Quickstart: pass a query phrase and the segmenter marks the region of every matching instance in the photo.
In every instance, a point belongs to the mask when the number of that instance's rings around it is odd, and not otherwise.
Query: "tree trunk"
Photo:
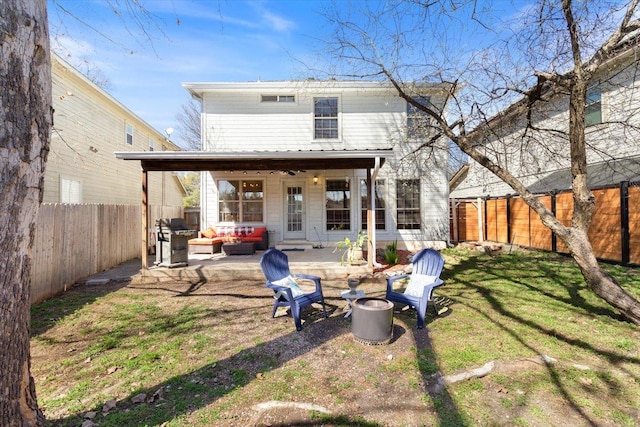
[[[637,325],[640,325],[640,305],[636,299],[622,288],[613,277],[601,268],[594,254],[593,250],[586,233],[576,230],[572,230],[571,237],[565,242],[571,250],[571,254],[578,265],[587,284],[593,291],[596,294],[612,306],[620,311],[625,318]]]
[[[0,5],[0,124],[0,214],[0,272],[0,368],[0,426],[37,426],[46,424],[37,404],[34,382],[30,372],[30,292],[32,253],[37,212],[42,195],[42,179],[49,146],[51,122],[51,75],[46,0],[1,0]]]

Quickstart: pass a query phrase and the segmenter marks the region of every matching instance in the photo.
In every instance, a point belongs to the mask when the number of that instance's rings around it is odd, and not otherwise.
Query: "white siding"
[[[555,173],[570,168],[570,150],[567,137],[569,116],[568,109],[568,97],[556,97],[533,114],[533,120],[536,128],[549,130],[543,131],[528,129],[525,137],[524,117],[519,118],[518,123],[509,128],[499,129],[499,133],[505,136],[500,140],[483,141],[486,154],[521,180],[525,186],[533,186],[537,188],[536,184]],[[618,64],[618,68],[610,69],[611,75],[600,77],[602,96],[602,114],[604,124],[586,127],[587,154],[588,164],[595,164],[633,157],[640,155],[640,82],[638,78],[638,61],[630,63]],[[451,193],[454,198],[471,198],[483,196],[500,196],[515,192],[486,169],[474,161],[470,161],[470,167],[466,179]],[[547,188],[551,190],[564,188]],[[565,135],[558,134],[563,131]]]
[[[386,182],[386,230],[377,232],[378,248],[397,239],[400,246],[415,249],[428,245],[442,246],[448,237],[448,185],[446,173],[448,161],[448,150],[445,141],[432,152],[424,152],[419,155],[412,154],[417,145],[403,141],[406,121],[406,102],[391,88],[360,89],[335,87],[307,87],[289,82],[276,90],[271,88],[262,92],[258,84],[218,89],[215,85],[203,91],[203,136],[205,151],[239,151],[334,150],[393,149],[393,155],[388,158],[378,177]],[[284,207],[284,188],[287,183],[302,182],[305,189],[305,236],[307,241],[331,245],[349,235],[355,235],[361,226],[361,198],[359,181],[366,177],[366,170],[308,170],[296,172],[296,176],[282,175],[277,171],[262,171],[259,176],[256,171],[204,172],[201,191],[202,228],[218,224],[218,196],[215,183],[219,179],[265,179],[265,224],[269,230],[272,245],[284,238],[286,213]],[[397,178],[419,178],[421,185],[421,230],[397,230],[395,188]],[[348,179],[351,183],[351,230],[327,231],[325,189],[327,179]],[[339,98],[339,140],[314,140],[313,98],[326,96]],[[295,95],[295,103],[261,102],[261,95]],[[318,185],[313,184],[313,176],[318,176]],[[432,102],[437,103],[437,98],[432,95]]]
[[[388,95],[382,96],[366,93],[341,93],[333,92],[323,93],[322,96],[334,96],[339,98],[339,116],[340,138],[335,141],[316,141],[313,137],[313,95],[296,93],[296,103],[261,103],[259,94],[241,93],[208,94],[204,101],[204,121],[207,149],[211,151],[228,150],[270,150],[276,148],[286,150],[296,150],[304,147],[312,149],[334,149],[387,148],[403,129],[405,118],[405,103],[401,98]]]
[[[52,61],[54,123],[51,139],[51,145],[45,172],[43,203],[60,203],[61,177],[81,181],[82,203],[96,204],[141,204],[141,168],[138,162],[125,161],[114,158],[114,151],[145,151],[149,149],[149,139],[154,140],[158,151],[163,143],[162,135],[119,104],[69,66],[53,56]],[[183,193],[170,172],[150,172],[149,177],[149,203],[157,205],[181,206]],[[126,123],[133,125],[133,146],[126,143]]]

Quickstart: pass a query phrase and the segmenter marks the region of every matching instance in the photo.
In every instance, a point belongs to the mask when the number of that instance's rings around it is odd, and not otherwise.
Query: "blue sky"
[[[175,117],[181,107],[189,98],[187,92],[180,86],[182,82],[281,80],[305,78],[310,75],[307,66],[316,64],[319,38],[325,24],[319,13],[324,6],[323,2],[306,0],[250,1],[229,1],[151,0],[143,3],[152,16],[136,15],[142,26],[132,23],[131,16],[121,20],[107,1],[49,0],[48,5],[52,49],[81,71],[96,69],[110,82],[107,92],[161,132],[168,127],[179,127]],[[171,139],[179,139],[177,132]],[[127,2],[118,2],[121,8]]]

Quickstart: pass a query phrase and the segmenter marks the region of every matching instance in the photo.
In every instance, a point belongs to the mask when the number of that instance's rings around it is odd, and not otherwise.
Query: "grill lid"
[[[186,231],[191,231],[186,222],[184,218],[161,218],[156,220],[156,227],[161,229],[165,228],[173,232]]]

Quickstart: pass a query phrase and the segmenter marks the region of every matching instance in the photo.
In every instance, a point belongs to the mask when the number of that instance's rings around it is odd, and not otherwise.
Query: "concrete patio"
[[[257,251],[252,255],[226,255],[222,253],[210,254],[189,254],[188,266],[171,268],[152,266],[146,270],[141,270],[133,279],[147,282],[184,281],[194,282],[206,282],[230,280],[265,280],[258,262],[265,251]],[[319,276],[326,280],[332,280],[345,279],[350,276],[361,278],[372,277],[372,271],[365,264],[361,266],[341,265],[341,253],[330,247],[286,251],[292,273],[305,273]],[[150,256],[150,260],[155,260],[154,256]]]

